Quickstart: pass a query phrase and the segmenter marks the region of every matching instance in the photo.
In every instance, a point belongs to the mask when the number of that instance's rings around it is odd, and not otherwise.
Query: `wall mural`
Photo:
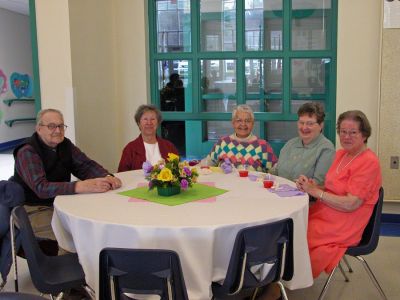
[[[32,96],[33,86],[32,81],[29,75],[27,74],[22,74],[15,72],[11,74],[10,79],[11,90],[17,98],[27,97],[31,97]]]
[[[7,92],[8,88],[7,83],[7,78],[5,74],[1,68],[0,70],[0,95]],[[1,109],[0,110],[0,122],[1,122],[3,115],[3,113]]]
[[[0,95],[6,92],[7,92],[8,88],[7,83],[7,78],[5,74],[1,68],[0,71]]]

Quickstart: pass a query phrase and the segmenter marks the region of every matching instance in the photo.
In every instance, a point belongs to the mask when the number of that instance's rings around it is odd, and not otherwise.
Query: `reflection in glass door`
[[[267,0],[151,0],[149,5],[151,85],[152,101],[162,109],[164,121],[161,134],[175,143],[182,155],[204,157],[219,138],[232,133],[231,112],[237,104],[249,104],[253,109],[256,117],[254,134],[269,141],[277,154],[285,142],[296,135],[297,108],[303,103],[312,101],[322,103],[326,112],[324,134],[335,142],[336,52],[337,0]]]

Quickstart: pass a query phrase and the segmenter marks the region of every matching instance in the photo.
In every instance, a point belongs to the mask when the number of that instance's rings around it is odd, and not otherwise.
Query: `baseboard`
[[[380,235],[383,236],[400,237],[400,214],[393,214],[383,213],[381,217],[381,226]]]
[[[27,138],[22,138],[20,139],[14,140],[3,143],[0,143],[0,152],[12,149],[19,145],[23,141]]]

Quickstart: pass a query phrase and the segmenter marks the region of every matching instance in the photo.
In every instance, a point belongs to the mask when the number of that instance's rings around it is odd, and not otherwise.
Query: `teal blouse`
[[[281,150],[278,162],[273,171],[276,175],[295,181],[300,175],[304,175],[315,180],[317,184],[322,185],[325,179],[325,175],[333,162],[335,151],[334,147],[331,141],[326,138],[323,134],[321,134],[307,145],[304,145],[300,137],[293,138],[287,142]]]

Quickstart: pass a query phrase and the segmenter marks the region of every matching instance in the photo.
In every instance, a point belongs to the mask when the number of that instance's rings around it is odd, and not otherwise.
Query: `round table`
[[[98,264],[100,250],[106,247],[170,249],[175,251],[179,254],[189,298],[195,300],[211,299],[211,282],[224,280],[236,234],[242,228],[271,222],[290,217],[294,222],[294,275],[292,280],[285,283],[290,290],[311,286],[313,282],[306,238],[308,213],[308,195],[280,197],[264,188],[261,182],[239,177],[236,173],[226,174],[215,172],[208,175],[200,175],[198,181],[213,184],[218,187],[229,191],[214,198],[196,201],[176,206],[169,206],[131,198],[116,193],[136,188],[146,183],[142,170],[117,173],[123,184],[120,189],[101,194],[83,194],[59,196],[55,199],[52,226],[60,246],[68,251],[77,252],[85,273],[87,283],[98,292],[99,271]],[[276,177],[279,183],[295,184],[283,178]]]

